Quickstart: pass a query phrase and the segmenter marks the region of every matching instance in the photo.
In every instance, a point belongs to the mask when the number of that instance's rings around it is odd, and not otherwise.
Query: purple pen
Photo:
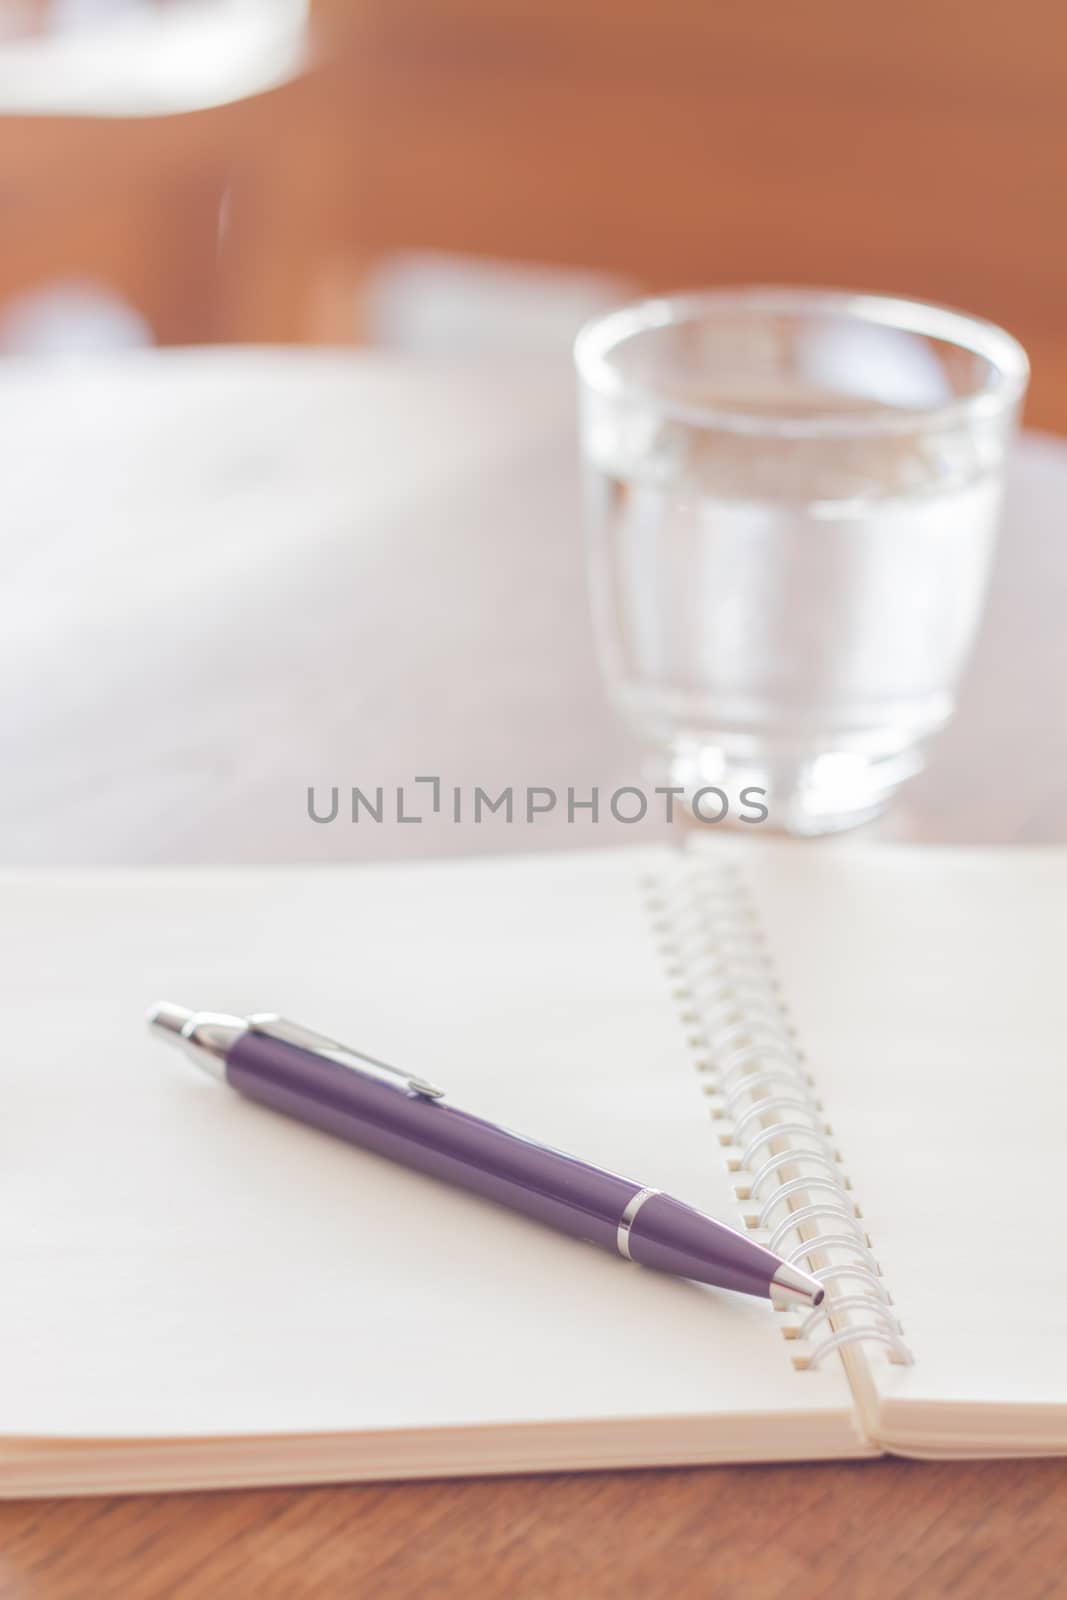
[[[149,1013],[149,1025],[182,1046],[199,1067],[250,1099],[394,1161],[508,1207],[568,1235],[592,1242],[638,1264],[721,1288],[767,1298],[783,1308],[819,1306],[825,1294],[819,1281],[732,1228],[661,1192],[589,1164],[453,1107],[433,1084],[272,1014],[239,1017],[186,1009],[163,1002]]]

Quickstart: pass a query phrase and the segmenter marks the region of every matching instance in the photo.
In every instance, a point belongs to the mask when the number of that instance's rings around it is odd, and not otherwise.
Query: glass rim
[[[574,360],[580,381],[594,392],[610,397],[630,396],[656,406],[666,417],[710,430],[773,437],[848,437],[931,430],[996,416],[1008,410],[1025,394],[1030,372],[1028,356],[1020,342],[997,324],[941,304],[912,298],[832,289],[757,286],[720,288],[644,298],[599,315],[581,327],[574,344]],[[992,369],[987,383],[942,405],[791,416],[704,405],[674,398],[654,386],[626,379],[612,362],[613,353],[626,341],[640,333],[680,326],[709,313],[735,309],[799,315],[808,312],[834,313],[861,322],[936,339],[986,359]]]

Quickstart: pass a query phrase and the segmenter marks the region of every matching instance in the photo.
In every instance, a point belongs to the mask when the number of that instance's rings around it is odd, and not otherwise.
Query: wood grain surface
[[[289,152],[274,165],[275,195],[260,222],[255,262],[300,254],[289,214],[320,218],[319,262],[339,276],[348,258],[353,284],[369,264],[400,248],[432,249],[606,269],[654,290],[740,282],[829,283],[940,299],[1001,321],[1044,355],[1035,367],[1030,416],[1035,426],[1067,430],[1066,335],[1061,287],[1067,263],[1067,208],[1050,203],[1067,179],[1066,10],[1054,0],[1018,0],[1009,15],[993,0],[971,0],[964,21],[952,0],[904,0],[861,7],[844,0],[789,7],[760,0],[535,0],[316,0],[316,11],[336,26],[337,61],[293,108]],[[243,327],[252,338],[351,337],[354,291],[339,318],[300,307],[315,279],[294,260],[288,278],[262,284],[246,271]],[[317,129],[331,153],[325,162],[300,147]]]
[[[1031,1600],[1062,1595],[1067,1564],[1067,1468],[1056,1462],[940,1464],[890,1461],[837,1466],[716,1468],[698,1471],[566,1476],[0,1506],[0,1594],[9,1600],[192,1600],[245,1595],[271,1600],[367,1595],[380,1600],[613,1600],[628,1595],[653,1600],[789,1600],[847,1596],[851,1600],[909,1600],[935,1594],[977,1600]]]
[[[163,356],[64,376],[0,373],[0,418],[7,442],[5,580],[0,587],[0,733],[6,764],[0,795],[0,853],[6,863],[358,859],[608,843],[597,830],[553,826],[508,836],[448,826],[360,830],[315,827],[303,813],[306,782],[387,780],[441,763],[456,781],[623,782],[628,754],[597,687],[581,583],[581,536],[567,374],[530,370],[453,374],[343,355],[222,352]],[[368,1595],[383,1600],[663,1597],[948,1597],[1028,1600],[1067,1593],[1067,1462],[924,1463],[883,1461],[0,1504],[1,1600],[198,1600]],[[1020,452],[987,623],[956,722],[932,753],[930,768],[879,825],[884,837],[997,842],[1067,840],[1066,448],[1037,438]]]

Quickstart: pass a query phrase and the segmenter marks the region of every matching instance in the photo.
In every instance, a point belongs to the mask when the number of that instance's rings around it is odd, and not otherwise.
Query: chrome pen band
[[[652,1188],[645,1188],[637,1191],[629,1200],[620,1217],[617,1229],[616,1241],[619,1254],[628,1260],[632,1260],[629,1244],[630,1231],[637,1216],[646,1201],[662,1191]]]

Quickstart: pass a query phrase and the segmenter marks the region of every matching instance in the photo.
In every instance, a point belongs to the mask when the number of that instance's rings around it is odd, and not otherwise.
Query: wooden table
[[[656,832],[548,817],[535,824],[451,822],[446,807],[417,826],[310,822],[306,787],[396,785],[432,773],[448,784],[616,786],[637,776],[636,753],[610,718],[597,679],[586,620],[570,387],[566,374],[536,367],[458,372],[337,355],[220,352],[146,357],[59,374],[7,367],[0,376],[6,507],[0,554],[0,859],[30,864],[364,859],[601,845]],[[1057,1462],[936,1464],[876,1463],[700,1470],[0,1505],[1,1600],[140,1600],[219,1596],[653,1596],[1035,1596],[1062,1593],[1067,1571],[1067,1467]],[[1019,452],[988,619],[955,723],[877,832],[889,838],[998,842],[1067,839],[1067,539],[1067,448],[1033,438]]]

